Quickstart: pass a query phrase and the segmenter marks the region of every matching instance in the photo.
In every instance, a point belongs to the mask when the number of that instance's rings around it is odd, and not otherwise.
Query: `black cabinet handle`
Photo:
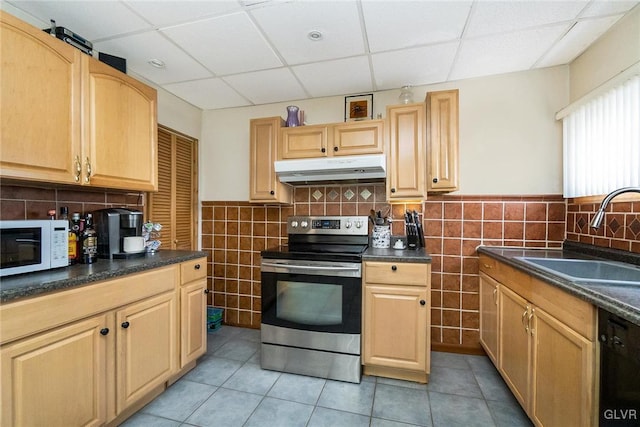
[[[195,270],[199,270],[201,267],[201,265],[200,264],[196,264],[194,267]]]
[[[272,189],[270,192],[270,195],[274,195],[275,193],[274,189],[273,191]]]
[[[396,191],[396,189],[395,188],[391,188],[390,192],[391,190],[391,193],[395,193]]]
[[[127,329],[130,325],[131,324],[127,321],[126,321],[122,323],[121,326],[122,328]]]
[[[105,336],[109,333],[109,329],[107,328],[103,328],[100,330],[100,334],[104,336]]]
[[[439,182],[438,181],[438,178],[433,178],[432,182],[435,183]]]
[[[204,289],[204,293],[206,294],[210,293],[210,290],[208,289]]]
[[[391,268],[392,271],[396,271],[397,270],[397,266],[396,265],[392,265]]]
[[[422,306],[426,305],[426,301],[424,300],[420,300],[420,305]]]
[[[336,152],[340,149],[336,146],[333,148],[334,152]]]
[[[325,153],[326,151],[325,147],[324,149],[323,147],[321,150],[322,153]]]

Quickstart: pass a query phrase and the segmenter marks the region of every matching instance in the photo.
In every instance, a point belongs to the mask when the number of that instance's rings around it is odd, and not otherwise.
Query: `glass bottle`
[[[398,99],[399,99],[400,104],[406,104],[413,103],[413,93],[410,85],[406,85],[401,88],[401,91]]]
[[[81,262],[85,264],[91,264],[97,262],[97,234],[94,228],[92,214],[87,213],[85,217],[85,221],[84,228],[81,238],[82,245]]]
[[[68,252],[70,265],[78,263],[80,250],[79,251],[80,229],[80,214],[76,212],[72,214],[69,229],[69,247]]]

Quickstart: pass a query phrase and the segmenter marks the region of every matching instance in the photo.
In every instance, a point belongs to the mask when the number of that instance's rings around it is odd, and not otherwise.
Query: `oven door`
[[[273,259],[264,259],[261,266],[262,296],[262,323],[283,328],[317,332],[351,334],[361,334],[361,263],[351,263]]]

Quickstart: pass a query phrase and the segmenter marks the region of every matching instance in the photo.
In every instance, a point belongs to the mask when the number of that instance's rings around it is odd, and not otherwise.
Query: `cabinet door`
[[[102,315],[94,317],[2,347],[0,351],[1,361],[2,426],[93,426],[102,425],[106,422],[107,382],[107,349],[113,345],[113,332],[101,331],[108,326],[107,316]]]
[[[568,426],[583,426],[595,424],[593,419],[595,388],[594,380],[596,344],[588,340],[536,306],[532,320],[533,346],[532,395],[531,415],[536,425],[553,426],[557,425]]]
[[[273,117],[269,118],[255,119],[250,121],[250,199],[253,202],[272,202],[291,203],[292,187],[288,185],[280,183],[277,178],[274,168],[274,162],[278,157],[278,138],[281,128],[284,123],[281,117]]]
[[[427,113],[427,136],[428,170],[427,186],[428,191],[447,192],[458,190],[458,89],[449,91],[431,92],[427,93],[426,103]]]
[[[0,144],[0,173],[2,177],[63,183],[76,183],[76,167],[80,165],[75,160],[80,153],[80,106],[81,70],[80,51],[49,35],[24,23],[8,14],[0,11],[0,49],[1,53],[0,122],[3,140]]]
[[[426,368],[427,352],[427,328],[428,316],[427,287],[365,285],[364,290],[364,307],[363,330],[364,339],[363,350],[363,359],[365,365],[369,364],[394,368],[398,368],[424,372]]]
[[[389,200],[412,198],[422,198],[425,193],[425,121],[424,117],[425,113],[424,103],[387,107],[387,115],[389,123],[389,147],[387,179],[387,196]]]
[[[528,330],[528,323],[529,307],[527,301],[504,286],[500,286],[498,291],[499,299],[499,354],[498,359],[500,372],[516,398],[524,408],[528,408],[530,360],[530,342]]]
[[[361,122],[350,122],[333,126],[333,156],[339,156],[365,154],[376,154],[383,153],[384,141],[384,131],[383,120],[369,120]]]
[[[85,170],[83,183],[102,187],[144,191],[157,191],[157,153],[156,149],[157,133],[156,113],[157,105],[157,95],[155,90],[99,61],[87,57],[82,59],[86,61],[87,74],[85,73],[87,92],[85,96],[86,105],[84,126],[86,134],[82,159]]]
[[[117,378],[116,382],[117,390],[117,409],[118,413],[162,383],[177,370],[176,313],[176,293],[172,291],[167,293],[132,304],[116,312],[116,326]]]
[[[281,138],[280,145],[281,149],[278,153],[278,160],[289,159],[311,158],[326,157],[328,154],[328,148],[330,145],[328,127],[325,125],[312,126],[286,127],[281,130]]]
[[[184,368],[189,363],[193,361],[206,352],[207,345],[206,334],[206,296],[205,291],[207,282],[204,278],[186,285],[182,286],[180,292],[181,297],[180,302],[181,332],[180,336],[181,340],[181,349],[180,368]]]
[[[480,274],[480,342],[487,353],[496,366],[498,366],[498,294],[498,283],[481,272]]]

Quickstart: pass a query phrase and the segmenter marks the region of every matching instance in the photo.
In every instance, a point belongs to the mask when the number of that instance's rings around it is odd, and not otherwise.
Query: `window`
[[[579,106],[563,118],[564,184],[564,197],[577,197],[606,194],[615,189],[628,186],[640,186],[640,75],[635,75],[621,84]]]

